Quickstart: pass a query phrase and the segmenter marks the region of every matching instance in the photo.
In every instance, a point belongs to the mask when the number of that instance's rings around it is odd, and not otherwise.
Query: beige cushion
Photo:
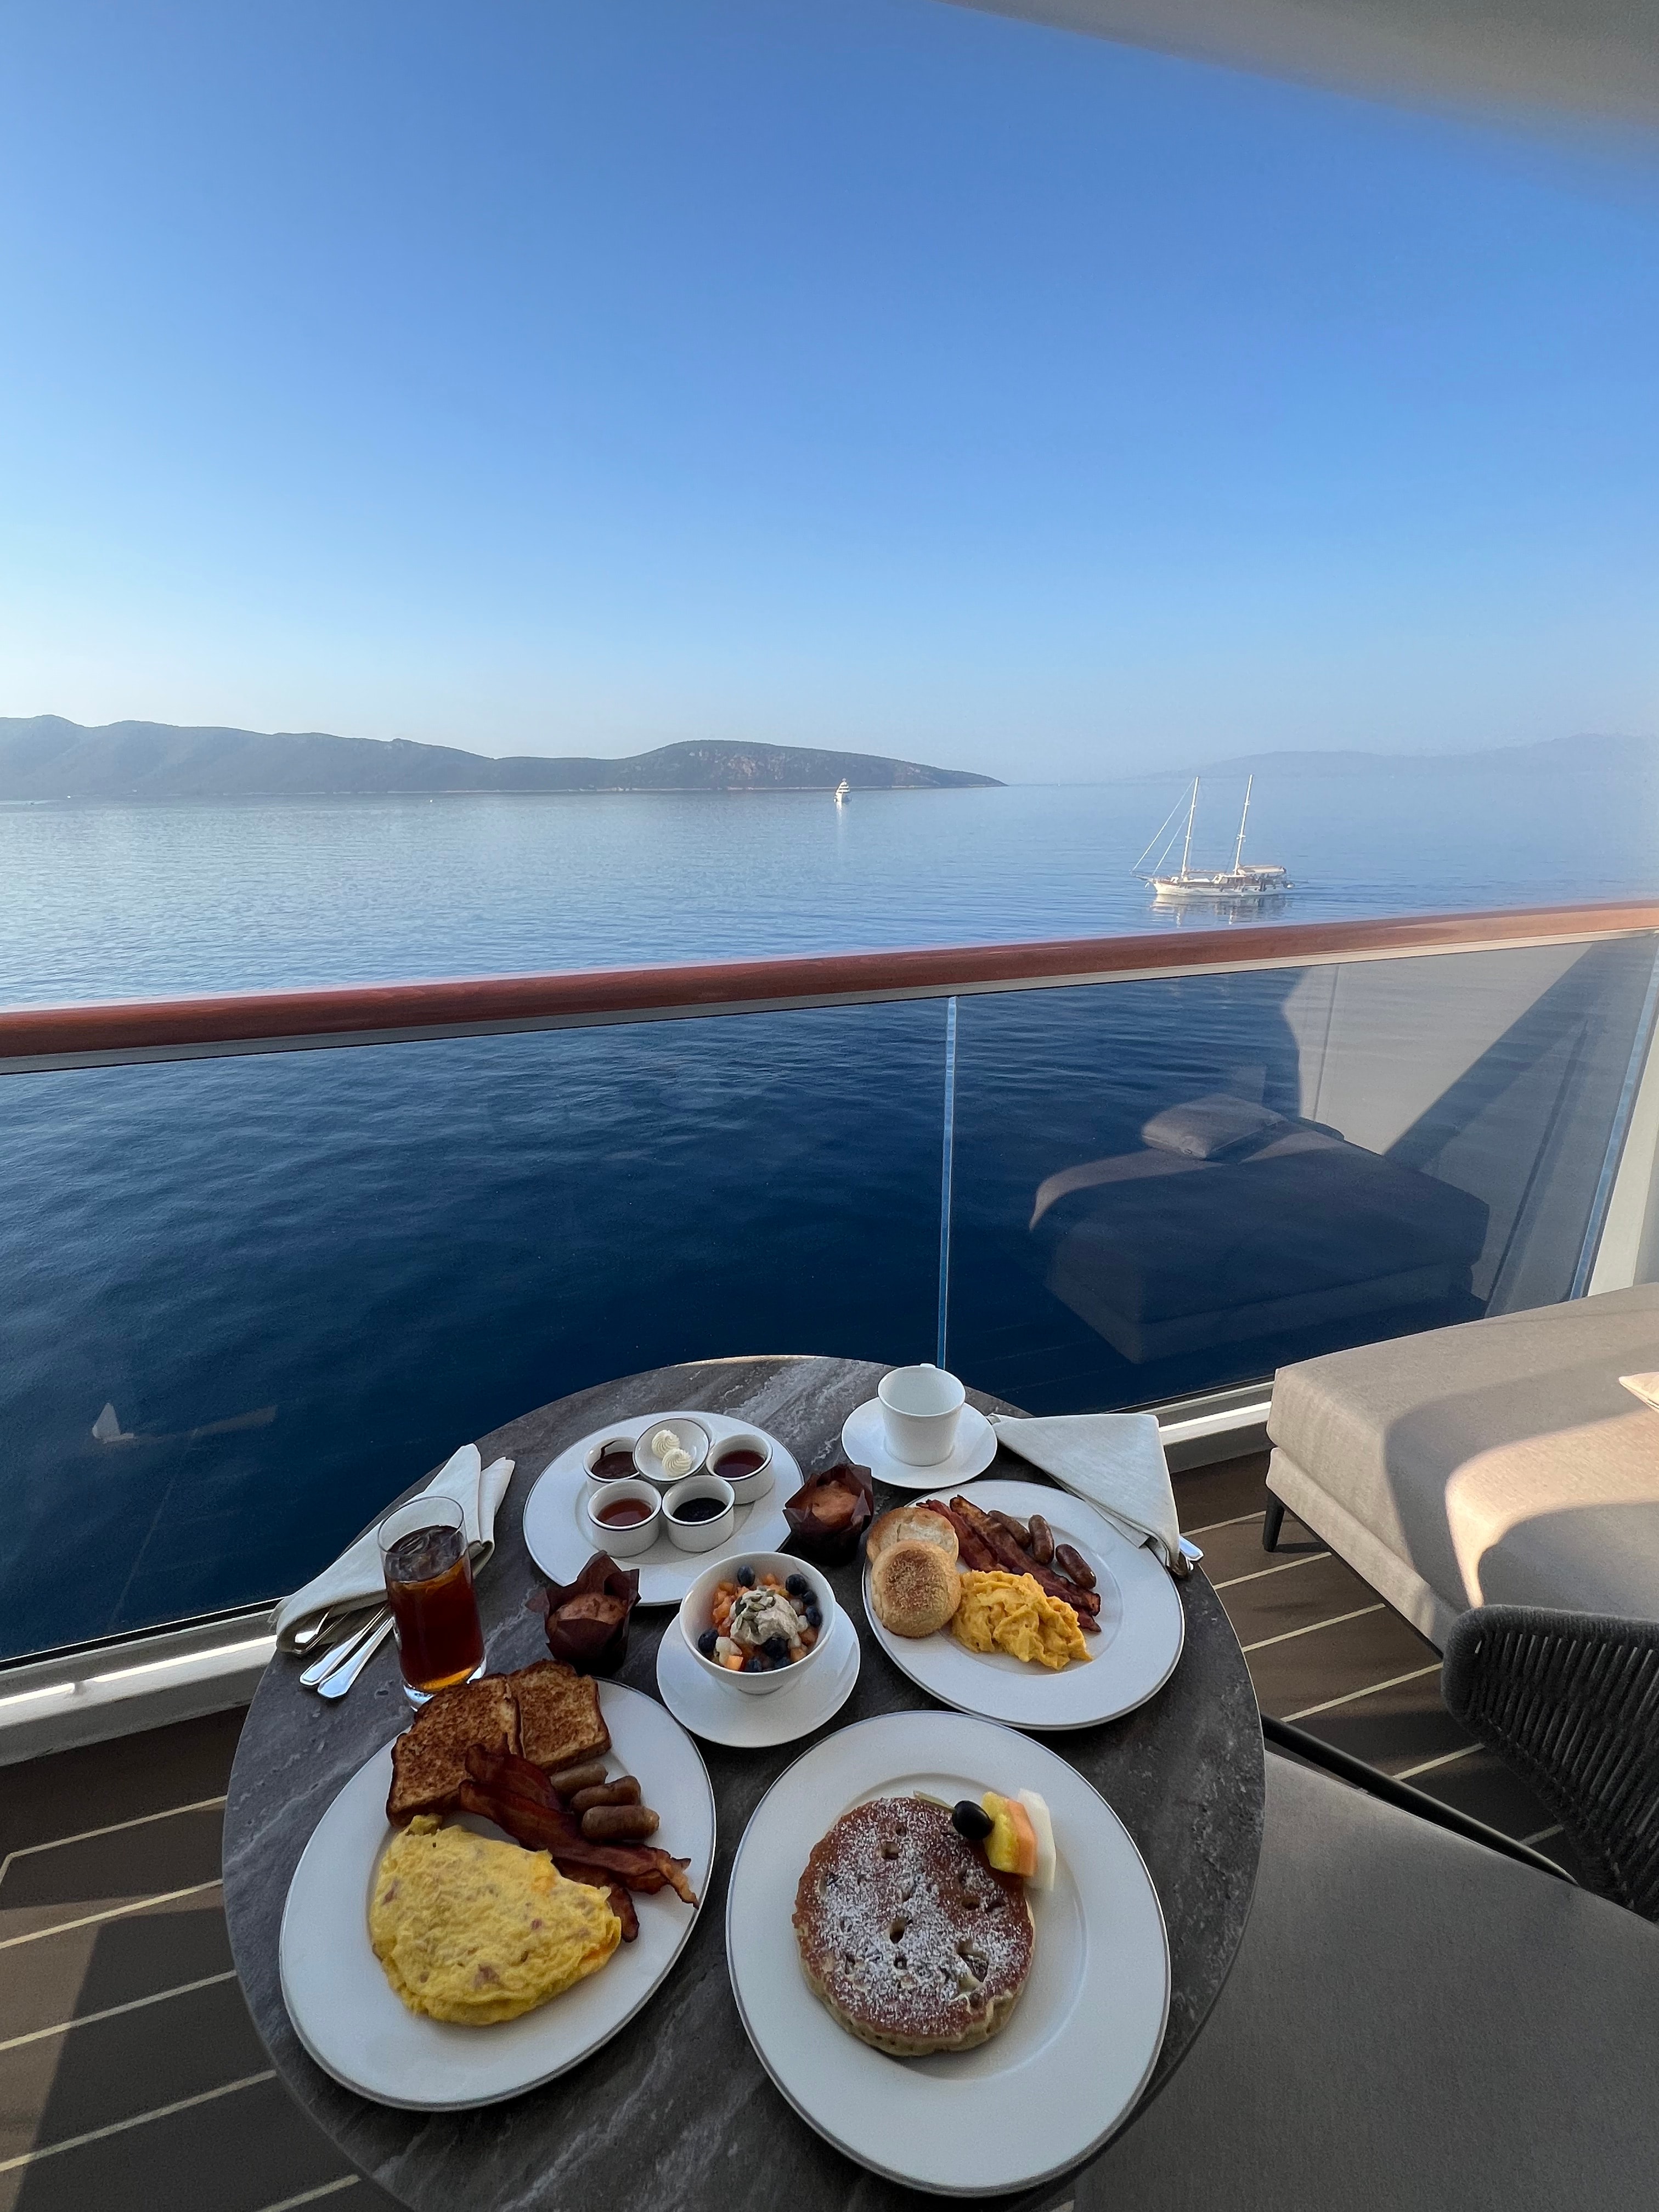
[[[1358,1348],[1283,1368],[1276,1379],[1268,1426],[1285,1479],[1269,1484],[1357,1569],[1400,1601],[1376,1573],[1371,1545],[1396,1559],[1435,1595],[1434,1624],[1407,1608],[1430,1632],[1474,1604],[1510,1601],[1659,1619],[1659,1415],[1641,1408],[1619,1384],[1620,1374],[1659,1364],[1659,1285],[1642,1286]]]
[[[1659,2202],[1659,1930],[1623,1911],[1270,1753],[1263,1853],[1251,1915],[1231,1976],[1187,2058],[1162,2093],[1090,2169],[1041,2201],[1086,2212],[1638,2212]]]

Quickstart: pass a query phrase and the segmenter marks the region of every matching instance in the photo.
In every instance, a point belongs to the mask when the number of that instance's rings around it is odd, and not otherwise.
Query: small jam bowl
[[[634,1556],[651,1547],[662,1532],[662,1510],[660,1496],[655,1486],[636,1477],[610,1480],[593,1486],[584,1501],[584,1517],[595,1546],[617,1559]],[[625,1500],[635,1500],[647,1506],[647,1515],[634,1522],[609,1524],[601,1517],[605,1509]]]
[[[763,1696],[799,1682],[828,1647],[836,1620],[837,1607],[828,1579],[807,1561],[781,1553],[737,1553],[722,1558],[696,1578],[683,1600],[678,1614],[679,1629],[696,1664],[738,1694]],[[757,1579],[769,1573],[783,1583],[793,1572],[804,1576],[822,1613],[822,1624],[814,1646],[801,1659],[787,1666],[754,1673],[733,1671],[707,1657],[698,1650],[698,1638],[711,1626],[714,1599],[720,1583],[735,1580],[738,1567],[752,1567]]]
[[[636,1473],[665,1492],[680,1481],[700,1475],[706,1464],[709,1444],[708,1433],[698,1422],[682,1413],[652,1418],[631,1449]],[[684,1476],[665,1475],[661,1463],[651,1449],[652,1439],[665,1429],[671,1431],[690,1456],[691,1465]]]
[[[718,1475],[729,1484],[738,1505],[748,1504],[770,1489],[773,1480],[773,1449],[770,1441],[759,1432],[738,1431],[710,1443],[707,1471]],[[722,1463],[727,1455],[739,1451],[759,1455],[761,1464],[748,1474],[737,1474],[728,1472]]]
[[[735,1506],[730,1485],[717,1476],[697,1474],[684,1478],[669,1489],[662,1502],[663,1517],[671,1541],[681,1550],[701,1553],[728,1541],[735,1527]],[[684,1507],[706,1499],[714,1501],[718,1510],[702,1518],[689,1519],[683,1517]]]
[[[619,1434],[608,1437],[590,1446],[584,1455],[584,1462],[588,1477],[596,1482],[631,1479],[625,1474],[619,1474],[609,1467],[600,1473],[598,1463],[615,1454],[627,1468],[635,1469],[635,1438],[630,1435]]]

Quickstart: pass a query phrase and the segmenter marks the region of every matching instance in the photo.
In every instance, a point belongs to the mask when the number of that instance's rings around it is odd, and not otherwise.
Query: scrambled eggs
[[[620,1942],[621,1924],[605,1891],[564,1878],[545,1854],[487,1838],[421,1815],[389,1844],[377,1869],[369,1910],[370,1941],[393,1989],[410,2010],[441,2021],[477,2026],[510,2020],[534,2008],[605,1966]]]
[[[1001,1571],[966,1571],[961,1573],[962,1601],[951,1623],[953,1634],[970,1650],[987,1654],[998,1648],[1017,1657],[1058,1671],[1073,1660],[1088,1661],[1091,1657],[1073,1607],[1048,1595],[1033,1577]]]

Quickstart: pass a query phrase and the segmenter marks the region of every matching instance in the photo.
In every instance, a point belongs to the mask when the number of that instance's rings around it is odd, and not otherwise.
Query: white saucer
[[[668,1710],[692,1735],[738,1749],[767,1747],[793,1741],[821,1726],[843,1706],[858,1680],[861,1661],[861,1643],[849,1614],[838,1607],[823,1663],[811,1669],[797,1687],[786,1687],[760,1698],[729,1692],[702,1674],[686,1650],[678,1622],[671,1622],[659,1644],[657,1686]]]
[[[949,1483],[960,1486],[987,1469],[997,1454],[997,1435],[988,1419],[970,1405],[963,1405],[954,1447],[947,1459],[923,1468],[895,1458],[888,1449],[880,1401],[873,1398],[855,1408],[844,1422],[841,1444],[848,1462],[870,1469],[876,1483],[911,1491],[933,1491]]]
[[[584,1462],[588,1448],[611,1437],[635,1441],[658,1416],[643,1413],[615,1421],[574,1442],[547,1466],[525,1500],[523,1535],[532,1562],[550,1579],[563,1584],[574,1581],[598,1547],[582,1510],[592,1486]],[[647,1550],[619,1560],[620,1566],[640,1571],[639,1602],[647,1606],[678,1604],[698,1576],[723,1556],[781,1550],[790,1534],[782,1504],[803,1480],[798,1462],[779,1439],[768,1436],[773,1449],[773,1480],[754,1501],[737,1506],[732,1535],[715,1548],[696,1553],[681,1550],[664,1534]],[[698,1411],[692,1416],[707,1430],[714,1446],[737,1433],[768,1433],[733,1417]]]

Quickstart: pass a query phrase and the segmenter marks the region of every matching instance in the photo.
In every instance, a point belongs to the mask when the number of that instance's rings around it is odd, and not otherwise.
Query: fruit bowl
[[[796,1684],[821,1657],[830,1642],[838,1608],[830,1583],[818,1570],[804,1561],[777,1552],[725,1555],[693,1583],[680,1607],[678,1623],[687,1649],[700,1668],[735,1693],[751,1696],[769,1694]],[[779,1666],[739,1672],[723,1665],[700,1648],[700,1641],[712,1630],[714,1601],[720,1583],[737,1580],[747,1570],[759,1584],[768,1574],[787,1584],[791,1577],[799,1577],[805,1585],[800,1601],[815,1603],[821,1617],[814,1644],[797,1661]]]

